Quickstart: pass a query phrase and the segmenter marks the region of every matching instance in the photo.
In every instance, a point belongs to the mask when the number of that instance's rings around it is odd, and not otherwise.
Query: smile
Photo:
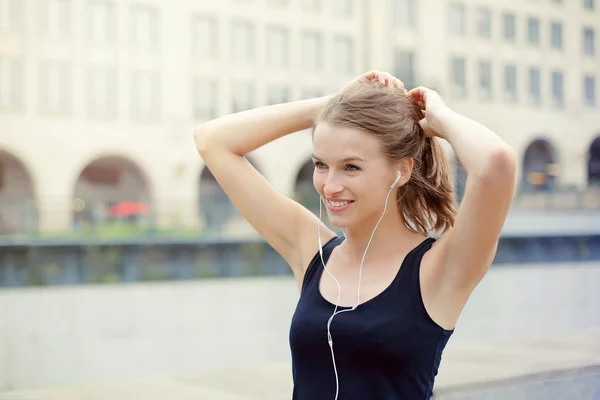
[[[337,212],[345,210],[348,206],[354,202],[353,200],[335,200],[327,199],[327,203],[329,211]]]

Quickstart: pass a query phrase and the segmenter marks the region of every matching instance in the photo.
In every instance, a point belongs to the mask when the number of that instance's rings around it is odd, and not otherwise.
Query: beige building
[[[600,30],[600,5],[593,0],[510,0],[499,2],[476,0],[376,0],[371,2],[373,22],[366,41],[372,44],[366,66],[390,69],[411,85],[423,85],[436,88],[452,108],[485,124],[501,135],[520,154],[520,191],[531,191],[545,185],[548,190],[585,190],[593,180],[600,180],[600,109],[597,96],[600,62],[597,34]],[[377,15],[391,15],[382,23],[376,23]],[[588,160],[595,139],[595,160]]]
[[[598,158],[588,161],[594,138],[600,137],[600,109],[596,92],[600,65],[596,32],[600,32],[600,6],[589,0],[556,1],[542,0],[523,1],[369,0],[191,0],[172,2],[153,0],[0,0],[0,234],[39,231],[77,231],[92,226],[101,231],[122,220],[165,227],[199,227],[238,234],[248,229],[238,221],[196,153],[192,141],[193,126],[203,121],[235,111],[330,93],[365,69],[377,68],[395,73],[409,85],[424,85],[437,88],[452,107],[487,124],[505,138],[519,153],[526,191],[587,190],[590,174],[600,178]],[[303,131],[263,148],[248,158],[282,192],[291,196],[296,192],[299,175],[310,188],[310,135]]]

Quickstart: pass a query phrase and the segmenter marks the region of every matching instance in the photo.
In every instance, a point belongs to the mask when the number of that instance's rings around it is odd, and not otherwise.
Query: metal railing
[[[69,237],[82,237],[91,236],[108,238],[138,236],[175,235],[209,237],[248,237],[256,234],[251,226],[246,222],[226,196],[213,196],[201,200],[197,207],[198,213],[197,218],[183,228],[179,225],[157,227],[157,214],[151,203],[137,199],[129,200],[125,199],[108,201],[93,200],[85,201],[85,205],[79,200],[73,201],[72,214],[72,223],[67,231],[53,235]],[[591,188],[583,192],[570,190],[548,192],[520,193],[513,199],[512,210],[521,212],[588,211],[600,211],[600,188]],[[5,238],[15,236],[25,237],[45,236],[39,229],[39,212],[33,198],[0,198],[0,237]],[[318,216],[319,208],[319,198],[314,192],[304,191],[294,197]],[[44,204],[43,212],[52,213],[52,205]],[[327,223],[327,213],[323,211],[323,219]],[[56,210],[64,208],[57,205]]]

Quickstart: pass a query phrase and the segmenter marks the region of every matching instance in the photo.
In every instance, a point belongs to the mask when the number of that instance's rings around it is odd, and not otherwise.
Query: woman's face
[[[346,229],[380,217],[390,186],[396,177],[396,173],[382,153],[378,141],[374,135],[368,134],[353,128],[335,126],[323,123],[316,126],[313,136],[313,161],[315,165],[313,180],[315,188],[320,195],[327,210],[330,222],[336,227]],[[395,195],[390,195],[391,200],[395,201]]]

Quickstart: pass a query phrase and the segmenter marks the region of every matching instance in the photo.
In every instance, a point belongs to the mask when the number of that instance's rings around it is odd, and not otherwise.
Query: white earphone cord
[[[339,282],[327,268],[323,258],[322,245],[320,233],[320,225],[322,217],[322,205],[323,201],[320,197],[319,208],[319,222],[317,225],[319,248],[319,252],[322,263],[325,270],[334,280],[338,288],[338,296],[333,313],[329,319],[327,325],[327,337],[330,348],[336,383],[336,391],[335,400],[338,400],[339,390],[339,380],[333,347],[333,340],[330,332],[330,328],[333,318],[338,314],[343,312],[352,311],[356,309],[360,303],[360,289],[362,277],[362,269],[366,255],[376,230],[381,222],[385,214],[389,197],[401,176],[399,170],[397,173],[397,177],[392,185],[391,185],[385,200],[383,212],[373,230],[362,257],[359,272],[357,300],[356,304],[351,308],[339,311],[337,311],[341,295],[341,288]]]

